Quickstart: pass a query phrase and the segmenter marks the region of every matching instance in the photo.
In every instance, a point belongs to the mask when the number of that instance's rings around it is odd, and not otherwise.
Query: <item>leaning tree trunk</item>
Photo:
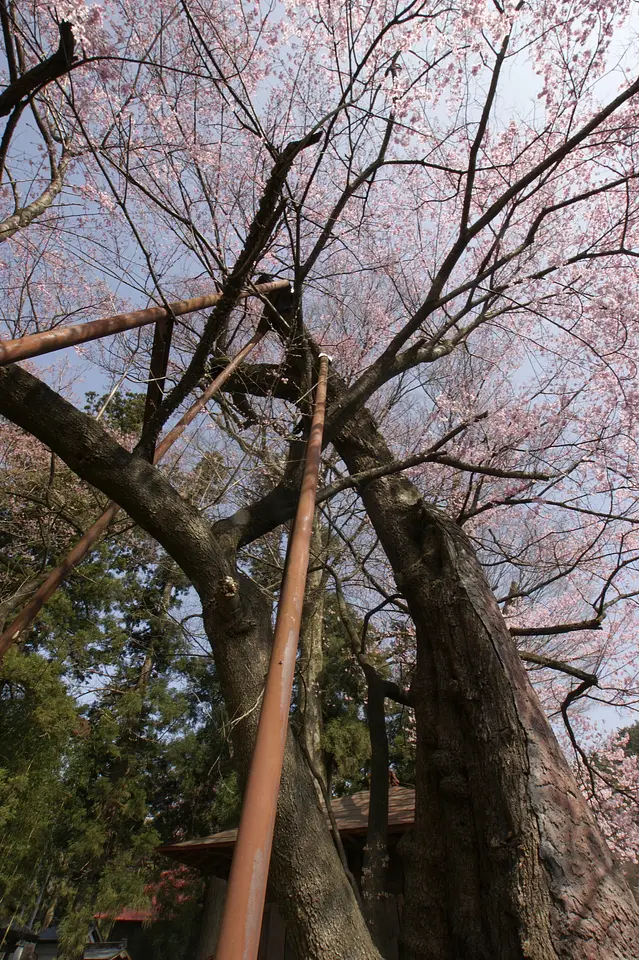
[[[173,489],[167,479],[142,458],[123,450],[100,426],[17,365],[0,369],[0,411],[51,448],[82,478],[122,505],[129,515],[162,544],[201,596],[207,632],[212,642],[220,678],[230,714],[239,721],[234,729],[238,756],[246,772],[271,645],[270,611],[250,580],[238,577],[234,564],[236,539],[221,522],[212,528],[203,516]],[[300,960],[341,960],[345,955],[356,960],[379,960],[334,847],[323,815],[319,807],[308,768],[290,733],[286,752],[272,870],[274,885]]]
[[[404,935],[406,960],[628,960],[639,955],[639,917],[637,906],[610,853],[539,704],[469,540],[454,523],[437,510],[424,503],[414,485],[396,474],[362,485],[360,492],[416,626],[417,664],[413,687],[417,729],[416,818],[413,832],[405,838],[406,896]],[[351,474],[392,462],[392,456],[367,413],[362,412],[335,440]]]
[[[380,960],[330,836],[325,815],[320,808],[312,777],[301,750],[289,727],[278,806],[270,879],[299,960]],[[269,661],[272,638],[270,609],[255,585],[240,573],[234,578],[226,578],[222,591],[213,591],[210,597],[203,596],[204,622],[214,650],[216,665],[227,707],[234,728],[235,752],[242,776],[246,776],[259,716],[259,705]]]

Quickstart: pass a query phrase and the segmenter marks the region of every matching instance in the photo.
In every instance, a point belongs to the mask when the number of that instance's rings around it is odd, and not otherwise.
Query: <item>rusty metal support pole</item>
[[[250,767],[228,885],[218,945],[213,960],[255,960],[258,954],[275,819],[288,725],[290,705],[308,565],[323,435],[329,357],[321,355],[313,419],[307,449],[302,486],[288,551],[275,629],[273,646],[263,699],[255,745]]]
[[[120,506],[112,500],[99,518],[85,533],[61,563],[50,573],[31,599],[9,626],[0,636],[0,661],[21,634],[31,624],[38,613],[69,574],[86,555],[91,548],[105,531],[120,510]],[[261,325],[253,336],[203,392],[161,442],[156,449],[153,462],[157,464],[164,456],[210,399],[214,396],[247,356],[262,339],[266,332],[266,327]]]
[[[118,333],[211,307],[222,300],[223,294],[216,293],[200,297],[171,303],[168,308],[156,307],[115,315],[78,325],[64,326],[9,341],[0,341],[0,366],[41,355],[81,343],[88,342]],[[288,287],[289,281],[279,280],[266,283],[257,284],[249,290],[243,291],[238,295],[240,300],[256,295],[264,295]]]

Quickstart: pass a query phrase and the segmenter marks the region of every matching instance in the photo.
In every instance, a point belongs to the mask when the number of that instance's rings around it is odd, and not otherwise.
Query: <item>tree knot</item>
[[[225,576],[220,582],[217,593],[218,600],[223,600],[227,601],[236,597],[239,589],[239,582],[230,576]]]

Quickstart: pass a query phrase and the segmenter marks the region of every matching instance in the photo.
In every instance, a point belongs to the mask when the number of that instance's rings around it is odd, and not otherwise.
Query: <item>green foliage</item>
[[[124,434],[139,433],[142,427],[146,398],[144,393],[129,391],[118,391],[112,397],[108,394],[98,396],[93,390],[86,394],[85,410],[92,415],[97,415],[107,403],[102,418],[106,425]]]
[[[242,797],[237,770],[231,769],[227,775],[220,778],[211,810],[217,824],[217,829],[222,830],[237,826],[240,817]]]
[[[97,913],[114,916],[124,907],[149,906],[149,885],[155,885],[167,862],[154,855],[155,846],[180,832],[189,836],[218,829],[214,805],[217,779],[228,774],[224,710],[210,660],[192,658],[176,617],[189,585],[179,570],[142,531],[132,530],[103,539],[48,603],[27,636],[22,651],[12,650],[0,672],[0,722],[4,733],[0,746],[0,910],[36,924],[52,909],[60,922],[61,960],[75,960],[81,953],[91,919]],[[122,398],[108,407],[108,425],[125,433],[138,425],[142,408],[139,395]],[[18,543],[8,535],[15,549],[9,562],[24,569],[57,561],[57,553],[43,554],[36,542]],[[8,532],[22,528],[21,499],[7,496],[0,503]],[[43,457],[29,482],[38,489],[47,489],[49,462]],[[213,459],[200,465],[196,483],[211,486],[217,469]],[[83,513],[90,520],[98,504]],[[88,397],[90,409],[102,402]],[[55,542],[64,550],[69,545],[63,539]]]
[[[159,842],[197,837],[236,825],[240,814],[240,788],[229,747],[228,720],[212,661],[189,642],[178,623],[181,603],[191,601],[188,582],[151,539],[128,523],[102,540],[45,607],[19,651],[11,652],[0,676],[0,720],[5,734],[0,751],[0,910],[18,910],[23,923],[54,909],[60,924],[61,960],[78,960],[91,920],[97,914],[113,917],[123,908],[148,907],[152,890],[158,898],[160,917],[148,930],[149,958],[190,956],[203,882],[187,872],[177,883],[165,878],[177,875],[154,851]],[[365,710],[366,684],[360,667],[353,656],[332,593],[326,597],[321,685],[324,749],[335,793],[344,794],[367,788],[370,768],[370,743]],[[73,529],[67,525],[52,538],[16,540],[12,532],[22,528],[23,504],[18,498],[0,496],[0,530],[14,551],[9,558],[16,570],[38,572],[52,565],[66,548]],[[33,528],[39,530],[51,514],[51,491],[64,491],[65,503],[74,505],[74,518],[82,528],[100,511],[94,493],[71,483],[64,467],[53,473],[45,456],[35,466],[28,480],[43,498]],[[216,452],[171,475],[188,496],[206,508],[225,472]],[[115,394],[103,415],[109,427],[122,433],[139,432],[144,402],[142,394]],[[410,774],[412,751],[405,712],[389,704],[388,725],[392,761],[404,782]],[[281,530],[254,547],[251,575],[271,590],[283,558]],[[87,409],[94,414],[107,398],[87,395]],[[384,657],[379,655],[379,670],[386,669]]]
[[[639,722],[621,730],[619,732],[621,736],[628,736],[628,741],[624,749],[627,756],[635,756],[639,757]]]
[[[331,755],[335,770],[334,785],[341,792],[352,792],[366,787],[366,775],[371,753],[370,740],[367,726],[358,715],[355,707],[347,709],[341,716],[329,719],[324,725],[324,748]]]
[[[387,704],[387,709],[390,761],[391,766],[400,784],[405,785],[413,785],[415,781],[415,733],[414,718],[411,711],[396,704]]]
[[[366,685],[362,670],[350,651],[350,643],[339,614],[336,598],[329,594],[325,600],[323,649],[324,663],[320,678],[323,719],[323,746],[332,771],[332,788],[337,795],[347,794],[368,788],[370,765],[371,747],[365,708],[366,698]],[[390,762],[400,782],[405,784],[414,782],[414,745],[409,726],[412,720],[409,710],[387,700],[386,706]],[[376,666],[382,677],[390,674],[385,658],[379,653]],[[351,608],[350,613],[357,630],[361,633],[362,625],[355,609]],[[370,631],[372,647],[375,639],[374,634]]]
[[[74,703],[63,682],[59,665],[32,653],[27,654],[14,648],[6,656],[0,667],[0,827],[0,903],[6,908],[35,901],[41,862],[50,851],[51,834],[63,809],[66,795],[61,760],[70,750],[77,727],[78,718]]]
[[[59,941],[58,956],[59,960],[77,960],[82,957],[87,939],[87,932],[90,928],[93,918],[93,910],[91,904],[85,904],[80,907],[76,906],[63,917],[58,927],[58,935]]]

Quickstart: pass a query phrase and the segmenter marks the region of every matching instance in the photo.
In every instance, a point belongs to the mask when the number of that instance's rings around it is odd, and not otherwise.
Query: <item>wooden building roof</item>
[[[214,872],[228,864],[237,835],[237,829],[231,829],[202,838],[167,844],[159,847],[157,851],[189,866],[215,870]],[[369,791],[362,791],[352,795],[332,800],[332,809],[341,837],[366,836],[368,820]],[[402,833],[414,822],[415,793],[413,788],[390,786],[389,791],[389,833]]]
[[[11,919],[0,918],[0,949],[2,944],[7,944],[13,946],[21,940],[23,940],[35,943],[38,939],[38,935],[28,927],[17,924]]]
[[[108,920],[111,922],[132,922],[141,923],[153,919],[153,912],[152,908],[141,909],[125,908],[115,916],[107,913],[96,913],[93,917],[97,920]]]
[[[131,960],[130,955],[124,946],[122,942],[101,942],[103,943],[89,944],[84,947],[84,960]]]

